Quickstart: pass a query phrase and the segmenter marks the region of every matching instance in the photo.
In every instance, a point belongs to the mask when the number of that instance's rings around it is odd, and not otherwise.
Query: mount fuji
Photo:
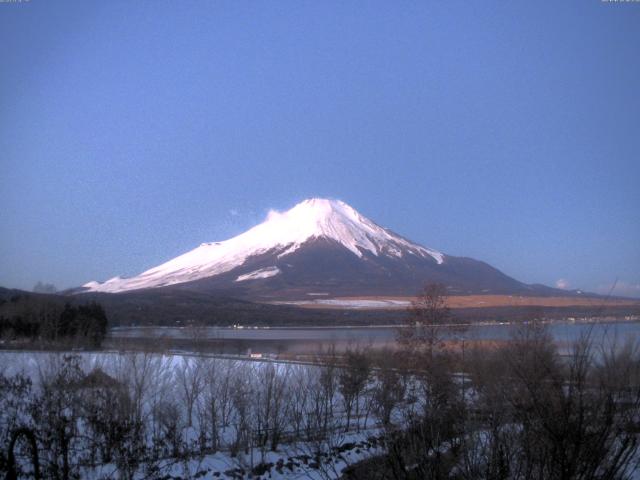
[[[99,292],[116,293],[145,289],[171,288],[232,295],[251,299],[312,298],[320,296],[414,295],[426,282],[439,282],[446,285],[451,294],[501,294],[548,295],[559,291],[540,285],[527,285],[512,278],[483,262],[468,258],[451,256],[408,240],[373,222],[342,201],[314,198],[302,202],[285,212],[271,211],[264,222],[237,236],[225,241],[206,243],[180,256],[131,278],[116,277],[101,283],[94,281],[85,284],[76,292]]]

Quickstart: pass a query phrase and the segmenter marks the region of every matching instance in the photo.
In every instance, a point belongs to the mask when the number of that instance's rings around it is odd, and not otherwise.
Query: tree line
[[[558,345],[543,322],[533,315],[528,321],[515,326],[509,341],[465,344],[465,328],[450,317],[445,290],[441,285],[429,285],[411,308],[412,323],[400,329],[399,340],[403,346],[394,353],[398,376],[410,371],[419,401],[411,408],[406,396],[394,405],[395,420],[385,422],[386,453],[353,466],[344,473],[344,479],[361,480],[481,479],[492,480],[546,479],[559,480],[629,480],[640,467],[640,345],[635,338],[618,338],[611,332],[598,339],[589,328],[578,339],[563,346]]]
[[[86,304],[75,305],[64,303],[59,299],[23,294],[18,294],[5,299],[0,299],[0,339],[15,341],[26,340],[57,344],[72,344],[96,348],[100,346],[107,333],[108,319],[102,306],[98,303],[93,301]]]

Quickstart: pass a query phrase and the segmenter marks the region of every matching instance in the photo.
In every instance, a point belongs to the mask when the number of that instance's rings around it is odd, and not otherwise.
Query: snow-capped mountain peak
[[[316,198],[303,201],[284,213],[270,211],[266,222],[254,228],[258,229],[266,224],[287,235],[291,235],[292,245],[282,255],[293,251],[310,238],[326,238],[336,241],[360,257],[367,251],[375,255],[383,254],[401,256],[406,252],[421,255],[431,255],[438,263],[442,263],[442,254],[434,250],[428,249],[412,243],[398,236],[379,226],[342,201]]]
[[[303,201],[285,212],[270,211],[264,222],[237,236],[222,242],[203,243],[197,248],[132,278],[115,277],[103,283],[91,282],[83,285],[85,291],[117,292],[136,289],[156,287],[188,282],[221,274],[243,265],[249,258],[269,252],[275,253],[279,259],[293,253],[306,243],[316,239],[333,240],[361,258],[366,254],[401,258],[406,255],[430,258],[438,264],[443,263],[443,253],[417,245],[379,226],[342,201],[316,198]],[[275,265],[252,276],[243,275],[239,280],[279,275],[280,271]]]

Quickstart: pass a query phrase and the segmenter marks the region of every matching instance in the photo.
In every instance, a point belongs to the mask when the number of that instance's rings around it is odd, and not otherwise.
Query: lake
[[[109,337],[110,342],[141,340],[156,342],[168,341],[173,345],[187,345],[193,342],[204,342],[218,347],[227,346],[226,351],[253,349],[254,351],[303,353],[318,350],[332,345],[341,348],[351,345],[358,345],[378,347],[391,346],[395,343],[397,326],[347,327],[332,326],[295,328],[288,327],[266,328],[186,327],[117,327],[110,330]],[[555,323],[547,325],[551,334],[558,344],[567,345],[589,332],[597,343],[616,341],[621,344],[625,339],[636,338],[640,335],[640,322],[630,321],[617,321],[598,323]],[[471,326],[462,336],[466,341],[485,340],[509,340],[517,326],[506,324],[484,324]]]

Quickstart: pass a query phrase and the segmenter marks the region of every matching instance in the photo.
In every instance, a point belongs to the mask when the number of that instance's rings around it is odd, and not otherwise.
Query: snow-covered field
[[[411,300],[379,299],[375,300],[365,299],[339,299],[322,299],[302,300],[282,301],[270,302],[273,304],[307,306],[339,307],[349,309],[388,309],[392,308],[399,309],[407,308],[411,304]]]
[[[70,478],[236,478],[339,478],[345,468],[365,458],[385,453],[387,445],[403,445],[395,434],[410,434],[418,444],[416,458],[426,460],[435,452],[458,457],[450,467],[473,473],[473,464],[489,465],[495,454],[510,448],[513,466],[532,465],[547,473],[545,457],[529,457],[532,447],[562,451],[565,432],[580,431],[571,438],[581,440],[581,454],[598,455],[595,466],[624,457],[628,472],[639,465],[635,440],[639,404],[630,394],[640,368],[637,345],[627,337],[622,345],[602,343],[610,336],[591,337],[595,343],[586,355],[580,342],[573,356],[566,357],[541,330],[537,337],[522,336],[516,349],[511,344],[502,351],[469,350],[463,374],[446,356],[431,359],[437,368],[392,368],[382,359],[372,368],[372,358],[354,351],[340,359],[348,369],[335,364],[307,365],[274,361],[263,362],[185,354],[82,352],[46,353],[0,351],[0,444],[8,445],[12,434],[25,428],[36,436],[43,478],[61,478],[60,469],[70,469]],[[24,472],[30,469],[28,442],[18,443],[18,464]],[[543,426],[559,424],[560,437]],[[589,362],[582,371],[573,367],[587,357]],[[531,390],[540,392],[540,397],[519,394]],[[0,476],[7,460],[0,456]],[[416,363],[426,358],[418,355],[410,359]],[[422,432],[439,429],[433,437]]]
[[[225,478],[242,479],[246,478],[261,479],[300,479],[321,480],[339,478],[345,468],[367,458],[385,452],[381,442],[374,432],[362,432],[336,436],[332,441],[321,443],[299,443],[295,445],[285,445],[274,451],[255,448],[239,452],[235,457],[224,451],[213,454],[197,455],[185,460],[167,459],[159,463],[159,468],[167,478]],[[106,464],[95,468],[82,470],[83,478],[117,478],[118,473],[117,465]],[[146,478],[144,473],[140,472],[136,478]],[[316,453],[318,448],[325,450],[320,455]]]
[[[71,461],[81,478],[125,478],[125,469],[136,478],[149,478],[150,473],[168,478],[310,478],[337,478],[346,466],[381,451],[380,431],[371,396],[360,391],[353,405],[348,427],[344,404],[339,393],[337,371],[332,367],[242,361],[180,355],[87,353],[0,352],[0,376],[7,378],[22,375],[33,382],[28,392],[12,392],[0,399],[0,436],[7,441],[12,426],[23,425],[39,430],[40,437],[46,437],[48,429],[60,428],[61,419],[69,438]],[[61,411],[43,411],[59,406],[59,402],[48,403],[52,397],[66,403]],[[53,423],[45,428],[37,424],[44,416]],[[104,430],[104,424],[112,424],[120,436]],[[119,450],[118,445],[130,447],[135,456]],[[41,451],[41,461],[54,458]],[[21,459],[27,469],[27,456]],[[47,448],[57,449],[53,441]]]

